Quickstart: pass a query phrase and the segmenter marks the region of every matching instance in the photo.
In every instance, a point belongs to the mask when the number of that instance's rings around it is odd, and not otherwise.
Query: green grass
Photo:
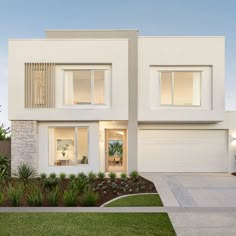
[[[163,206],[162,202],[158,194],[145,194],[141,195],[133,195],[118,199],[104,206],[109,207],[130,207],[141,206],[139,207],[146,206]]]
[[[33,236],[46,235],[54,236],[63,235],[81,235],[79,236],[87,235],[91,236],[96,235],[107,235],[111,236],[122,235],[143,235],[141,236],[147,235],[149,236],[154,235],[176,235],[168,217],[167,213],[0,213],[0,235],[4,235],[15,236],[15,235],[22,236],[35,235]]]

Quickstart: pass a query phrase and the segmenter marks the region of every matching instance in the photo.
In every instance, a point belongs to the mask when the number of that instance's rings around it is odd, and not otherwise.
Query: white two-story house
[[[137,30],[48,30],[45,39],[31,39],[9,40],[9,118],[12,123],[12,154],[11,161],[13,171],[20,163],[28,163],[40,172],[55,173],[102,172],[128,172],[134,169],[143,172],[234,172],[236,150],[233,141],[236,136],[236,114],[229,112],[225,112],[224,99],[224,37],[140,37]]]

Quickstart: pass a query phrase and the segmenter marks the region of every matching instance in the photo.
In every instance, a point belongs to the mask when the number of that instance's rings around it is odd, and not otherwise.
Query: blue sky
[[[226,109],[231,110],[236,108],[236,13],[236,0],[141,0],[92,0],[42,0],[38,1],[28,0],[0,0],[0,103],[2,106],[0,116],[0,122],[7,122],[7,40],[10,38],[41,38],[45,36],[44,29],[122,29],[138,29],[141,35],[148,35],[165,36],[170,35],[177,36],[181,35],[186,36],[226,36]]]

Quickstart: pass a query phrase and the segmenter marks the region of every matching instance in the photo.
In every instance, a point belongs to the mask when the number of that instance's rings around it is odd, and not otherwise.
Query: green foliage
[[[60,173],[59,177],[61,181],[65,180],[66,176],[66,174],[64,173]]]
[[[77,179],[86,179],[87,177],[85,173],[81,172],[80,172],[77,177],[79,178]]]
[[[47,174],[45,173],[41,173],[40,176],[41,179],[44,180],[47,178]]]
[[[0,193],[0,206],[3,204],[4,200],[4,195],[1,191]]]
[[[70,181],[74,181],[76,179],[76,175],[74,174],[70,174],[69,177]]]
[[[100,173],[99,171],[98,176],[100,179],[104,179],[105,177],[105,173],[101,172]]]
[[[93,183],[96,179],[96,173],[95,175],[92,171],[88,173],[88,179],[89,183]]]
[[[49,190],[48,197],[48,202],[50,206],[57,206],[58,204],[59,198],[60,196],[60,192],[58,187],[55,188],[50,191]]]
[[[13,171],[13,176],[19,179],[19,181],[23,183],[24,187],[27,186],[31,185],[31,183],[30,181],[38,176],[36,170],[28,164],[24,164],[24,163],[18,166],[16,171],[14,173]]]
[[[131,171],[130,175],[131,179],[132,177],[135,181],[138,180],[139,176],[138,172],[135,170],[133,171]]]
[[[57,187],[59,183],[59,182],[57,178],[53,178],[49,177],[50,178],[46,178],[43,182],[43,186],[44,188],[50,190],[48,191],[52,190],[52,189]]]
[[[116,178],[116,173],[112,172],[110,172],[109,175],[110,178],[113,182]]]
[[[70,183],[70,189],[72,189],[78,193],[83,193],[85,189],[88,185],[89,184],[87,176],[86,178],[82,177],[81,177],[79,178],[78,178],[74,181]]]
[[[33,188],[27,196],[27,202],[29,206],[41,206],[43,201],[43,195],[40,189],[39,188],[35,188],[34,190]]]
[[[10,140],[10,135],[9,137],[10,131],[10,127],[7,127],[3,124],[1,124],[0,127],[0,141],[3,141]]]
[[[50,173],[49,177],[54,179],[57,178],[56,174],[54,173]]]
[[[77,195],[76,191],[75,191],[72,189],[64,191],[63,198],[64,205],[68,207],[76,206],[77,204]]]
[[[84,206],[95,206],[98,199],[98,197],[97,193],[94,192],[90,189],[92,188],[87,188],[83,195],[81,196],[80,201],[81,205]]]
[[[120,173],[122,174],[120,175],[123,180],[127,179],[127,174],[123,172],[124,173]]]
[[[121,158],[123,155],[123,144],[118,141],[114,141],[113,143],[109,143],[109,148],[108,153],[109,151],[109,156],[119,155]]]
[[[6,177],[9,177],[10,169],[9,169],[10,167],[9,162],[9,158],[8,158],[5,156],[0,156],[0,181],[8,178]]]
[[[11,206],[20,206],[21,201],[23,193],[23,189],[21,185],[16,186],[18,187],[14,187],[10,185],[9,186],[7,190],[8,199],[9,199]]]

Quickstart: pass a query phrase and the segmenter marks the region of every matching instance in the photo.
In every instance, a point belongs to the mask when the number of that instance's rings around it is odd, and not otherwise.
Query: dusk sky
[[[8,39],[17,38],[43,38],[45,35],[45,29],[138,29],[140,35],[150,36],[226,36],[226,74],[225,78],[226,82],[226,110],[236,110],[236,5],[236,0],[144,0],[121,0],[117,1],[107,0],[92,1],[70,0],[43,0],[39,1],[27,0],[0,0],[0,103],[2,106],[0,116],[0,121],[9,124],[7,121],[7,62],[8,52],[7,43]]]

